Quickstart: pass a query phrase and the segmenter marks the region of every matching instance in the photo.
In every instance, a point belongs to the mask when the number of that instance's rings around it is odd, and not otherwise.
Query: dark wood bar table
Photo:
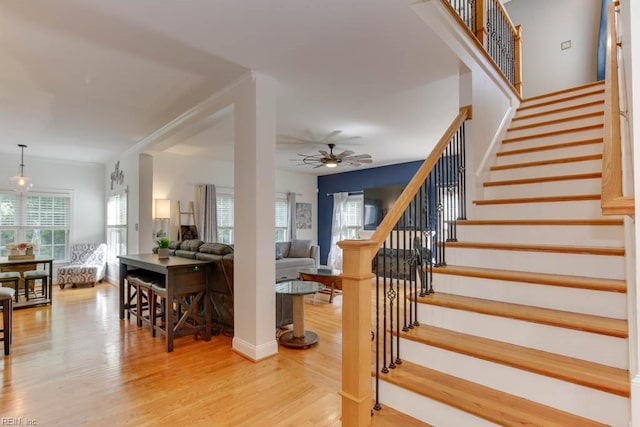
[[[126,301],[125,288],[125,279],[130,270],[142,270],[157,273],[164,275],[167,295],[167,306],[178,295],[192,294],[194,296],[192,304],[202,301],[204,305],[204,338],[208,341],[211,336],[211,311],[208,293],[208,280],[213,262],[172,256],[164,259],[159,259],[157,254],[119,255],[119,318],[124,319],[125,312],[130,302]],[[166,352],[173,352],[173,339],[179,331],[174,330],[174,318],[171,310],[167,309],[165,313],[166,338]],[[195,313],[197,313],[197,307],[194,307]]]
[[[0,257],[0,272],[14,271],[21,273],[25,271],[34,270],[38,269],[38,265],[46,266],[46,270],[49,274],[47,286],[42,289],[43,294],[42,297],[35,297],[26,301],[17,300],[13,305],[14,309],[19,308],[52,303],[53,268],[53,259],[49,257],[37,257],[30,259],[10,260],[6,257]],[[24,281],[20,278],[20,287],[24,287]],[[16,292],[16,298],[19,297],[18,292]]]

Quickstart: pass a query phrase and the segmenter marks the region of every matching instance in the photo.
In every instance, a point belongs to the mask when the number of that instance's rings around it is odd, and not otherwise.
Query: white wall
[[[559,90],[596,81],[597,42],[600,14],[600,0],[513,0],[504,5],[515,25],[522,25],[522,48],[523,94],[525,98],[552,91]],[[560,50],[561,42],[571,40],[571,49]]]
[[[195,200],[195,185],[200,184],[216,184],[218,192],[233,191],[234,183],[234,167],[233,163],[198,157],[181,156],[175,154],[162,153],[154,155],[153,198],[171,199],[171,223],[169,229],[169,236],[174,241],[177,237],[178,218],[177,201],[181,202],[183,211],[187,211],[188,203]],[[317,212],[317,178],[312,175],[283,171],[276,171],[276,192],[283,194],[287,192],[296,192],[296,203],[312,203],[312,212]],[[302,239],[310,239],[315,243],[317,239],[317,215],[313,214],[312,230],[297,230],[297,238]],[[187,222],[187,216],[183,216],[183,223]]]
[[[34,185],[32,191],[47,190],[64,190],[73,192],[72,205],[72,218],[70,242],[105,242],[105,236],[104,171],[104,165],[43,159],[29,156],[28,151],[25,157],[25,175],[30,177]],[[8,178],[17,174],[20,161],[20,155],[1,154],[0,158],[0,170],[6,175],[0,178],[0,189],[11,189]]]

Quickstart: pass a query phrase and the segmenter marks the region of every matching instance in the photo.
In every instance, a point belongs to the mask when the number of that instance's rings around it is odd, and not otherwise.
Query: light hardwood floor
[[[231,351],[231,337],[217,335],[208,342],[187,337],[177,338],[174,353],[165,353],[162,338],[151,338],[148,329],[136,327],[135,322],[118,320],[117,287],[103,282],[94,288],[54,289],[52,306],[14,310],[14,338],[11,354],[2,360],[2,396],[0,400],[0,418],[19,420],[26,426],[31,419],[39,426],[162,426],[166,425],[241,426],[340,426],[340,370],[342,297],[336,297],[332,305],[325,294],[306,300],[306,328],[319,333],[320,343],[307,351],[280,348],[278,355],[258,363],[251,362]],[[386,409],[373,417],[373,426],[425,425]]]

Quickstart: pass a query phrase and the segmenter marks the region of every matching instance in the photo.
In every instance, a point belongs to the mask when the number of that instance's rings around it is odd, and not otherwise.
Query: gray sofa
[[[295,240],[292,242],[276,242],[276,281],[287,279],[294,279],[298,278],[298,269],[308,267],[317,267],[319,264],[319,246],[312,244],[310,240]]]
[[[214,308],[214,322],[224,331],[233,332],[234,318],[234,246],[218,243],[208,243],[198,240],[187,240],[180,242],[171,242],[169,246],[171,255],[194,259],[209,260],[215,262],[210,280],[209,289]],[[298,278],[298,268],[317,266],[319,262],[319,246],[311,244],[311,241],[300,241],[276,243],[276,281]],[[281,328],[293,322],[292,296],[276,294],[276,327]]]

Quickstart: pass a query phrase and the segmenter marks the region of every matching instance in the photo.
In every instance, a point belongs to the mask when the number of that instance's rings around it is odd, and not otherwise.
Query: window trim
[[[116,254],[113,258],[111,257],[112,247],[109,237],[109,230],[124,230],[124,249],[125,254],[128,253],[128,227],[129,211],[128,188],[116,191],[110,192],[107,196],[105,206],[105,234],[107,245],[107,263],[118,263],[118,259],[117,257],[120,253]],[[123,224],[109,225],[109,203],[111,199],[116,196],[124,196],[125,206],[125,213],[124,217],[125,223]]]

